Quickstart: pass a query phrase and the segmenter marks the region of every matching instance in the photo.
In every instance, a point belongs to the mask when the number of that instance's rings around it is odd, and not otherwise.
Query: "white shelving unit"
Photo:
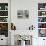
[[[8,19],[9,21],[8,12],[8,3],[2,3],[4,2],[0,3],[0,37],[1,35],[0,40],[0,45],[8,45],[8,22],[9,24]],[[5,6],[6,6],[6,7],[5,8]]]
[[[0,27],[1,29],[0,30],[1,30],[0,35],[7,35],[6,37],[8,37],[8,24],[9,23],[8,20],[9,18],[8,18],[8,3],[0,3]],[[2,34],[2,30],[4,34]],[[5,31],[7,31],[7,33]],[[5,28],[3,29],[3,28]],[[5,30],[5,31],[4,30]],[[5,32],[5,33],[4,32]]]
[[[39,37],[46,37],[46,35],[44,34],[42,34],[39,32],[44,31],[45,31],[46,34],[46,3],[39,3],[38,6],[38,28],[39,34],[41,34],[41,36]],[[40,9],[41,8],[43,9]],[[42,35],[43,35],[44,36],[42,36]]]

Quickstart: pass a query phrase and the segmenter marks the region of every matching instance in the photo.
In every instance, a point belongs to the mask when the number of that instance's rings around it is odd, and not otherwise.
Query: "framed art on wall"
[[[20,19],[24,18],[22,19],[26,18],[29,18],[29,11],[27,10],[18,10],[17,13],[17,18],[22,18]]]

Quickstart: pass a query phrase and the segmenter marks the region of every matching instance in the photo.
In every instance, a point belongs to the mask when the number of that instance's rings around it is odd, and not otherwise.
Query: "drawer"
[[[8,45],[8,40],[5,36],[4,39],[2,36],[0,39],[0,45]]]

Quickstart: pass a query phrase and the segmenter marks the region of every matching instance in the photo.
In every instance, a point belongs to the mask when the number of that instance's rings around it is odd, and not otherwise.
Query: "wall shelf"
[[[9,11],[7,10],[0,10],[1,11]]]
[[[40,17],[46,17],[46,15],[42,16],[37,16]]]
[[[37,22],[40,23],[46,23],[46,22]]]
[[[38,36],[41,37],[46,37],[46,3],[38,3]],[[41,33],[40,34],[40,32],[41,32]]]
[[[46,10],[37,10],[40,11],[46,11]]]
[[[0,16],[1,17],[9,17],[7,16]]]
[[[1,23],[9,23],[7,22],[0,22]]]
[[[0,35],[5,35],[5,37],[8,37],[8,3],[0,3],[0,28],[1,32],[0,30]]]
[[[40,29],[46,29],[46,28],[37,28]]]

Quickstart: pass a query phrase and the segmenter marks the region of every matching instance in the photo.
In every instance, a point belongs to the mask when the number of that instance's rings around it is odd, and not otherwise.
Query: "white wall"
[[[17,30],[27,30],[25,29],[29,28],[29,26],[33,25],[31,24],[35,25],[36,28],[36,24],[34,24],[38,22],[36,22],[37,20],[37,15],[36,17],[37,13],[37,1],[36,3],[30,0],[15,0],[11,2],[11,13],[12,17],[11,18],[12,22],[16,25]],[[29,10],[29,19],[18,19],[17,16],[17,10],[26,10],[24,9]],[[33,3],[32,4],[32,2],[33,2]],[[35,5],[32,5],[33,4]]]
[[[33,24],[36,28],[34,29],[38,29],[37,28],[38,19],[37,21],[38,12],[38,3],[41,3],[39,2],[44,3],[46,2],[46,0],[11,0],[11,22],[13,22],[16,26],[17,30],[26,30],[29,26]],[[17,10],[26,10],[24,9],[29,10],[29,19],[18,19],[17,16]]]
[[[45,3],[46,2],[46,0],[11,0],[11,22],[13,22],[15,26],[15,24],[17,29],[16,31],[20,32],[19,30],[22,30],[25,31],[29,26],[33,24],[35,26],[35,32],[36,32],[36,34],[33,33],[34,34],[34,36],[38,36],[38,30],[37,30],[37,27],[38,27],[38,20],[37,20],[38,18],[37,17],[38,17],[38,3]],[[17,18],[17,10],[25,10],[26,9],[29,10],[29,15],[30,16],[29,19],[19,19]],[[38,45],[42,43],[43,44],[43,40],[41,40],[42,38],[38,38],[39,37],[33,38],[33,46],[41,46],[41,45]],[[36,39],[37,38],[37,40]],[[38,43],[40,43],[38,44]],[[26,33],[26,32],[25,33]]]

